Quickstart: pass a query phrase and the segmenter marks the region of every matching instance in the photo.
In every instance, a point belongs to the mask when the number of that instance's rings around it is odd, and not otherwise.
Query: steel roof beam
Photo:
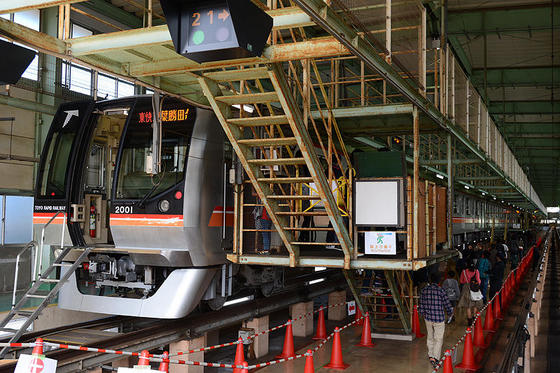
[[[376,71],[413,104],[423,111],[441,127],[451,132],[455,137],[499,175],[503,177],[509,184],[513,186],[528,200],[533,202],[539,209],[543,209],[542,204],[537,203],[538,197],[535,201],[521,190],[503,170],[492,161],[488,155],[463,134],[461,129],[456,126],[447,118],[428,100],[419,93],[417,87],[413,86],[406,80],[380,55],[379,51],[365,40],[351,27],[335,13],[333,9],[322,0],[294,0],[316,23],[342,43],[351,53],[360,59],[370,68]]]
[[[379,105],[363,107],[339,108],[335,108],[331,110],[335,118],[339,119],[379,116],[405,114],[412,114],[413,108],[412,104],[395,104],[393,105]],[[312,111],[311,116],[315,119],[321,119],[321,111]],[[326,111],[322,111],[323,117],[328,117],[328,112]]]
[[[10,0],[5,0],[0,2],[0,14],[20,12],[35,9],[45,8],[49,7],[85,1],[83,0],[16,0],[18,1]]]
[[[159,76],[175,74],[179,74],[191,71],[199,71],[205,69],[209,69],[232,66],[238,66],[243,63],[249,64],[256,63],[273,63],[312,58],[347,55],[349,53],[338,41],[331,37],[313,39],[301,42],[282,44],[278,44],[266,47],[261,58],[254,58],[242,60],[221,61],[199,64],[180,56],[173,59],[132,63],[129,66],[128,74],[138,77],[149,76]]]
[[[489,103],[489,112],[493,114],[556,114],[560,113],[560,101],[551,102],[549,99],[548,101],[494,101]]]
[[[461,177],[457,178],[457,180],[464,181],[487,181],[498,180],[502,180],[503,178],[499,176],[480,176],[476,177]]]
[[[130,49],[157,44],[164,44],[173,45],[167,25],[162,25],[149,28],[144,28],[101,34],[69,40],[69,48],[74,56],[90,54],[95,54],[118,49]],[[282,29],[302,27],[315,24],[310,19],[310,17],[298,8],[294,7],[290,7],[268,12],[273,18],[273,27],[276,29]]]

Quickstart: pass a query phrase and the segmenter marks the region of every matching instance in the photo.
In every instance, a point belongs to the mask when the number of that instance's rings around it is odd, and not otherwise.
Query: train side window
[[[465,198],[465,213],[466,215],[470,215],[471,213],[471,200],[467,198]]]

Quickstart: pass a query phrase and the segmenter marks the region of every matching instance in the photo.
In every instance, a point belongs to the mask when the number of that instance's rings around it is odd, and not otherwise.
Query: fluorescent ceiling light
[[[322,278],[314,280],[308,282],[308,285],[311,285],[319,283],[325,281],[325,278]]]
[[[440,174],[436,174],[436,177],[440,179],[444,179],[444,176]]]
[[[244,297],[230,300],[225,302],[223,307],[236,304],[252,300],[254,299],[254,296],[251,295],[251,296]]]
[[[468,190],[469,188],[470,190],[470,187],[466,185],[464,185],[464,188]]]
[[[249,113],[253,113],[254,111],[254,107],[252,105],[244,104],[243,106],[243,110]],[[241,105],[237,104],[232,105],[234,108],[241,109]]]

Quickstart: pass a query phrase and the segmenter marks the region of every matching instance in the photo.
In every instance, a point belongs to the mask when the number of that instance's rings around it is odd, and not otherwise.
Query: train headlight
[[[166,212],[170,209],[170,205],[169,201],[164,199],[164,200],[159,201],[158,206],[159,210],[162,212]]]

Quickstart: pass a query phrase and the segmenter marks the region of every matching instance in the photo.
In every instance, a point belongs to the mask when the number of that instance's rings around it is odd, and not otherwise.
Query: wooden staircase
[[[280,64],[247,68],[240,67],[227,70],[202,73],[198,80],[239,159],[250,181],[268,214],[289,254],[289,264],[293,267],[297,266],[302,246],[336,245],[344,253],[344,268],[349,269],[353,245],[341,211],[316,151],[316,146],[302,118],[301,109],[294,96],[294,87],[290,86]],[[301,232],[307,230],[325,230],[325,228],[311,228],[301,227],[300,218],[307,216],[328,216],[338,243],[300,241]],[[312,204],[321,200],[324,210],[302,208],[302,203]],[[253,111],[252,116],[246,116],[244,105],[249,105]],[[238,117],[234,117],[233,106],[239,108]],[[305,193],[311,186],[317,194]]]

